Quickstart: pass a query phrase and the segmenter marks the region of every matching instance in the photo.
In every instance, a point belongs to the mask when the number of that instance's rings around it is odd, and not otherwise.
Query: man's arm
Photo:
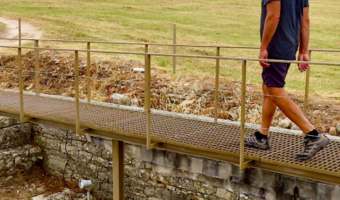
[[[309,44],[310,30],[310,24],[309,11],[309,7],[305,7],[303,10],[303,18],[301,23],[300,42],[299,53],[298,60],[301,61],[309,61],[308,48]],[[309,65],[307,64],[299,64],[299,69],[301,72],[306,71],[309,67]]]
[[[268,56],[267,48],[270,42],[276,31],[280,18],[281,6],[281,2],[279,1],[270,1],[266,6],[267,10],[267,14],[265,22],[264,27],[262,38],[262,41],[260,49],[259,59],[266,59]],[[269,67],[269,63],[264,62],[260,62],[261,66],[267,68],[265,67]]]

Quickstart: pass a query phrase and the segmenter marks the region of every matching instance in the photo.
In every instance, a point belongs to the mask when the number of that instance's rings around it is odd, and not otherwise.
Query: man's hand
[[[303,53],[305,54],[300,53],[298,57],[298,61],[307,61],[307,62],[309,61],[309,57],[308,53]],[[309,64],[298,64],[298,67],[301,72],[303,72],[307,70],[310,66]]]
[[[262,59],[267,59],[268,55],[268,51],[265,49],[260,49],[259,57],[257,58]],[[262,61],[260,61],[260,65],[264,68],[266,68],[270,66],[270,64],[266,62]]]

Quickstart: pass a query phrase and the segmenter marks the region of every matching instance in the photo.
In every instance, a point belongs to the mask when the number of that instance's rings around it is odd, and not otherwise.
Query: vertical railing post
[[[173,29],[173,45],[174,43],[173,50],[173,54],[175,55],[176,53],[176,46],[175,46],[177,42],[177,33],[176,24],[174,24]],[[173,56],[173,73],[177,74],[176,73],[176,57],[177,56]]]
[[[39,53],[39,49],[35,49],[35,83],[36,95],[39,96],[40,94],[40,68]],[[34,47],[38,48],[39,46],[39,42],[40,41],[36,40],[34,42]]]
[[[149,52],[149,48],[148,44],[145,44],[145,54],[146,52],[145,58],[145,62],[144,67],[146,70],[147,61],[148,57],[147,53]]]
[[[115,140],[112,140],[112,159],[113,181],[113,200],[124,200],[124,151],[124,142]]]
[[[21,42],[21,18],[19,18],[18,24],[19,38],[19,45],[20,47],[22,43]]]
[[[309,102],[309,89],[310,73],[310,67],[309,67],[306,72],[306,76],[305,91],[305,95],[304,110],[305,115],[307,115],[307,110]],[[312,52],[313,51],[309,50],[309,58],[311,62],[311,56]]]
[[[91,92],[92,94],[91,89],[91,59],[90,46],[90,42],[87,42],[87,51],[88,49],[87,56],[87,100],[89,104],[91,101]]]
[[[246,89],[246,68],[247,62],[245,59],[242,63],[242,88],[241,93],[242,91],[241,100],[241,128],[240,147],[240,168],[241,170],[245,168],[244,155],[244,150],[245,144],[244,146],[245,132],[245,107]]]
[[[145,110],[147,119],[146,120],[147,124],[146,129],[146,135],[147,139],[146,143],[147,147],[148,150],[152,149],[151,140],[151,87],[150,89],[151,83],[151,55],[147,54],[145,62]]]
[[[78,57],[78,51],[75,51],[75,66],[74,70],[75,76],[75,93],[76,111],[76,134],[80,134],[80,121],[79,104],[79,74]]]
[[[216,59],[216,67],[215,71],[216,69],[215,84],[215,106],[214,111],[215,115],[214,118],[214,122],[217,123],[218,117],[219,116],[218,113],[218,109],[219,101],[218,103],[219,93],[219,73],[220,63],[220,59]],[[220,56],[220,47],[217,47],[217,49],[216,56]]]
[[[21,48],[18,48],[18,57],[19,73],[19,84],[20,100],[20,122],[23,123],[24,123],[24,110],[23,93],[23,76],[22,72],[23,74],[22,57],[22,52]]]

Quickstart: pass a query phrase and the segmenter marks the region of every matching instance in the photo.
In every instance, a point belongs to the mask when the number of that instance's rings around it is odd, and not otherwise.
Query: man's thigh
[[[285,85],[285,81],[290,65],[289,63],[270,63],[270,65],[268,68],[264,68],[262,74],[263,83],[268,87],[270,87],[283,88]]]

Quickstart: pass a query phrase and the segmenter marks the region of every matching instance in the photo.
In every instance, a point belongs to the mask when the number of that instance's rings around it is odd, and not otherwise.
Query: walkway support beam
[[[78,55],[78,51],[75,51],[75,66],[74,70],[75,76],[75,92],[76,110],[76,134],[80,134],[80,118],[79,101],[79,76]]]
[[[124,200],[124,142],[116,140],[112,140],[112,155],[113,163],[112,161],[113,179],[113,200]]]
[[[146,142],[148,151],[149,150],[152,149],[151,140],[151,87],[151,55],[146,55],[145,66],[145,105],[146,118],[147,116],[146,122],[147,122],[146,126],[146,130],[147,142]]]

